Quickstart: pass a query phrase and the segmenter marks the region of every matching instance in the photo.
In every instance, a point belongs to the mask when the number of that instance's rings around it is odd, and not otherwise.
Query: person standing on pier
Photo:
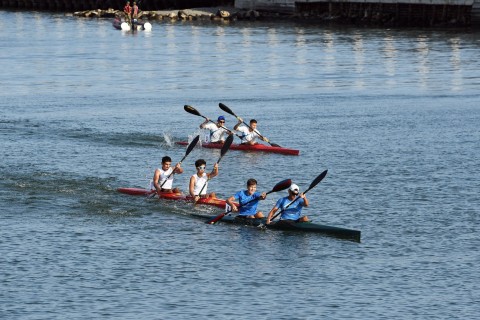
[[[132,6],[133,11],[132,13],[133,19],[137,19],[138,17],[138,13],[139,9],[136,3],[137,2],[133,2],[133,8]]]
[[[130,25],[131,25],[131,20],[132,8],[129,1],[127,1],[124,7],[125,18],[127,23]]]

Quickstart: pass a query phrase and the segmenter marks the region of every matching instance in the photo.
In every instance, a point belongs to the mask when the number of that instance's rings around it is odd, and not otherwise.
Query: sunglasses
[[[219,121],[219,123],[225,123],[225,121]]]
[[[206,166],[202,165],[202,166],[197,167],[198,170],[205,170]]]

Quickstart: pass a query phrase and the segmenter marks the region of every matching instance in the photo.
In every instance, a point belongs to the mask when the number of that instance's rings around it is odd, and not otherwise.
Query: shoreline
[[[151,21],[172,20],[172,21],[179,20],[191,21],[200,20],[232,21],[243,20],[255,21],[260,20],[270,20],[287,21],[296,18],[300,18],[300,15],[293,13],[282,13],[240,9],[232,7],[202,7],[200,8],[182,9],[143,11],[139,11],[138,19],[142,19]],[[101,9],[80,11],[69,13],[64,15],[88,18],[107,18],[124,17],[123,11],[110,8],[106,10]]]
[[[145,11],[140,11],[137,19],[151,21],[208,21],[233,22],[237,21],[268,22],[291,22],[335,26],[369,27],[372,28],[432,28],[468,30],[477,28],[466,18],[458,19],[453,18],[444,20],[426,19],[401,19],[388,12],[371,11],[368,14],[366,10],[363,14],[351,14],[340,11],[330,12],[319,10],[315,11],[301,10],[298,12],[281,12],[262,10],[250,10],[237,8],[230,6],[218,6],[214,7],[203,7],[187,9],[180,9]],[[124,17],[123,11],[110,8],[108,9],[98,9],[70,12],[64,12],[65,16],[71,16],[83,18],[107,18]],[[9,9],[9,10],[22,11],[39,11],[22,8]]]

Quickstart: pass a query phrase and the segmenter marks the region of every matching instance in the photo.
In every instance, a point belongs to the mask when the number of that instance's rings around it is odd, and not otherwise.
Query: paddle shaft
[[[303,193],[304,195],[310,190],[316,186],[319,182],[321,182],[326,175],[328,171],[329,170],[325,170],[318,176],[313,180],[308,189],[304,192]],[[288,208],[291,205],[299,199],[302,197],[298,196],[288,204],[282,209],[273,216],[270,220],[271,221],[272,221]]]
[[[231,145],[233,141],[233,136],[231,135],[229,136],[228,136],[221,150],[221,154],[217,162],[215,163],[218,165],[223,157],[227,152]],[[210,179],[210,177],[207,177],[207,180],[201,189],[198,195],[199,196],[200,196],[202,192],[208,183],[208,182]]]
[[[161,189],[163,186],[168,180],[171,176],[175,174],[175,167],[170,174],[169,174],[165,180],[160,186]],[[188,154],[186,154],[179,163],[181,164],[184,160]]]
[[[187,105],[185,105],[184,108],[185,111],[194,115],[199,116],[212,123],[216,124],[215,122],[201,114],[200,112],[191,106]],[[235,133],[231,130],[223,126],[220,126],[220,128],[222,128],[231,134],[235,134],[238,138],[242,139],[242,137],[236,133]]]
[[[194,148],[198,142],[200,138],[200,137],[198,134],[190,143],[187,148],[184,156],[180,161],[179,163],[181,164],[189,154]],[[171,176],[175,173],[175,169],[174,168],[170,174],[169,174],[165,180],[161,185],[160,188],[164,187],[163,186]]]
[[[231,130],[223,126],[220,126],[220,128],[222,128],[231,134],[235,134],[238,138],[242,139],[242,138],[239,134],[235,133]],[[213,121],[206,117],[202,115],[201,116],[210,122],[214,123],[215,124],[216,124],[215,121]]]
[[[273,143],[270,142],[269,139],[268,139],[261,135],[258,131],[254,129],[242,119],[242,123],[245,125],[258,135],[262,140],[266,141],[272,146],[276,147],[280,147],[280,145]],[[240,119],[240,117],[235,114],[231,109],[224,104],[223,103],[219,103],[219,107],[224,111],[232,115],[238,119],[239,121]]]
[[[233,211],[233,209],[231,209],[218,215],[214,218],[208,221],[207,220],[207,224],[213,224],[220,220],[225,216]],[[254,198],[256,199],[252,199],[243,204],[241,204],[236,208],[240,208],[254,201],[260,199],[258,198]],[[267,195],[277,190],[271,190],[266,193],[266,195]]]

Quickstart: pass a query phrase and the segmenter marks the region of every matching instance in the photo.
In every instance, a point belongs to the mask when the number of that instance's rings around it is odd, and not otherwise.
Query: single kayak
[[[232,143],[229,149],[234,150],[250,151],[261,152],[266,152],[282,154],[289,155],[299,155],[299,150],[286,148],[282,147],[277,147],[265,145],[259,143],[254,145],[236,144]],[[206,148],[217,149],[221,149],[223,145],[222,143],[201,143],[202,147]],[[185,141],[180,141],[175,144],[183,145],[187,145],[190,143]]]
[[[147,196],[155,194],[157,191],[153,190],[138,188],[118,188],[117,191],[121,193],[137,196]],[[160,197],[161,199],[174,200],[193,202],[193,197],[182,194],[174,193],[161,193]],[[225,209],[226,205],[226,200],[217,198],[201,198],[197,203],[199,204],[210,205]]]
[[[267,229],[313,233],[317,233],[337,238],[358,242],[360,242],[361,236],[361,231],[319,224],[311,222],[299,222],[282,220],[266,225],[266,218],[258,219],[247,219],[229,215],[222,218],[219,222],[241,225],[248,225],[258,227],[263,227]],[[208,221],[215,217],[198,214],[192,214],[196,217],[198,217]]]

